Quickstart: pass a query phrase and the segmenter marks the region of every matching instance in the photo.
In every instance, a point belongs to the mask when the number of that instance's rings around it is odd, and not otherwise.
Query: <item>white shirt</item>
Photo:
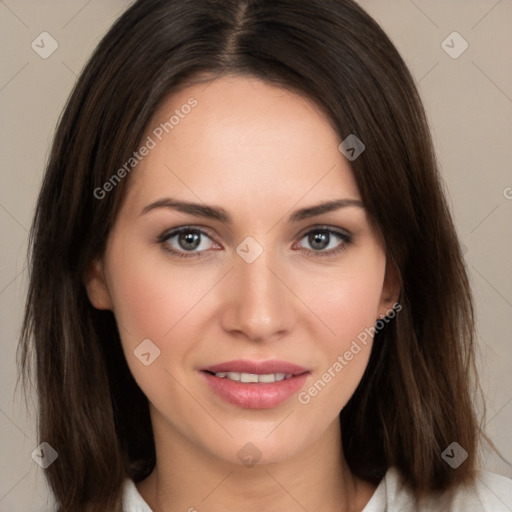
[[[415,509],[412,495],[402,484],[400,474],[395,468],[389,468],[368,503],[361,512],[512,512],[512,479],[488,472],[482,471],[478,473],[475,485],[470,487],[460,487],[453,492],[430,496],[419,509]],[[123,499],[123,512],[153,512],[138,492],[133,480],[125,480]]]

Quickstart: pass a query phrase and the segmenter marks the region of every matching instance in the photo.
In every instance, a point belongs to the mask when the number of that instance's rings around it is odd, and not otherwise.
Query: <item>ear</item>
[[[386,264],[386,268],[378,314],[379,318],[384,318],[393,306],[398,302],[401,289],[401,279],[396,265],[387,258]]]
[[[104,272],[103,263],[101,259],[96,259],[91,262],[84,275],[84,284],[86,288],[87,294],[91,303],[96,309],[109,310],[113,309],[111,298],[107,285]]]

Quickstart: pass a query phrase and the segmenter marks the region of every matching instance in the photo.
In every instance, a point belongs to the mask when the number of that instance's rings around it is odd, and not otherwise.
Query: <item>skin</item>
[[[310,100],[252,77],[230,76],[190,86],[170,95],[154,114],[144,139],[192,96],[199,102],[132,171],[127,193],[102,258],[93,262],[86,278],[87,291],[94,307],[113,310],[120,330],[124,352],[131,372],[149,401],[157,454],[156,469],[136,487],[154,511],[288,510],[361,511],[376,488],[352,476],[342,452],[338,415],[359,384],[370,355],[371,341],[306,406],[298,402],[296,394],[277,407],[263,410],[243,409],[222,400],[204,384],[200,368],[233,359],[280,359],[301,365],[312,371],[301,391],[306,390],[349,349],[353,340],[397,302],[397,282],[387,270],[385,251],[380,237],[373,231],[364,207],[351,206],[293,223],[287,219],[294,210],[337,199],[361,199],[349,163],[338,149],[341,140],[320,110]],[[146,205],[166,197],[222,207],[233,218],[230,224],[161,207],[141,214]],[[160,243],[155,241],[163,232],[182,226],[204,229],[210,237],[201,238],[201,257],[180,258],[165,251],[165,246],[186,252],[176,238]],[[350,233],[352,243],[347,244],[331,235],[328,247],[315,250],[307,236],[313,228],[325,227]],[[160,350],[160,356],[149,366],[142,365],[132,351],[148,337]],[[253,263],[246,263],[235,250],[247,236],[252,236],[264,250]],[[262,457],[255,466],[246,467],[236,454],[248,441],[257,447]],[[343,244],[343,251],[329,255],[319,254]]]

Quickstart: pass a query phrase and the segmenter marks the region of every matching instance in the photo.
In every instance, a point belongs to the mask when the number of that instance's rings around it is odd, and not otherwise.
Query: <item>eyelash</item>
[[[298,249],[309,256],[312,252],[315,256],[321,257],[332,256],[340,253],[347,249],[347,246],[353,243],[352,238],[349,234],[324,226],[319,226],[311,229],[303,234],[298,241],[313,233],[326,233],[337,238],[341,243],[336,247],[327,251],[316,251],[312,249]],[[190,226],[185,226],[162,233],[154,242],[161,245],[165,251],[181,258],[194,257],[204,257],[203,255],[207,250],[194,252],[186,251],[177,251],[169,247],[167,243],[170,239],[182,233],[195,233],[213,239],[210,235],[201,229]]]

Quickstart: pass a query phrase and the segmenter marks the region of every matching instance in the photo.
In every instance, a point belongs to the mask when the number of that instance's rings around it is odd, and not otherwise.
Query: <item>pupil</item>
[[[179,234],[179,242],[180,246],[184,249],[196,249],[200,242],[200,233],[187,232]]]
[[[330,237],[329,233],[322,232],[318,232],[313,235],[309,235],[309,242],[313,248],[318,249],[323,249],[328,246],[329,242],[329,237]]]

